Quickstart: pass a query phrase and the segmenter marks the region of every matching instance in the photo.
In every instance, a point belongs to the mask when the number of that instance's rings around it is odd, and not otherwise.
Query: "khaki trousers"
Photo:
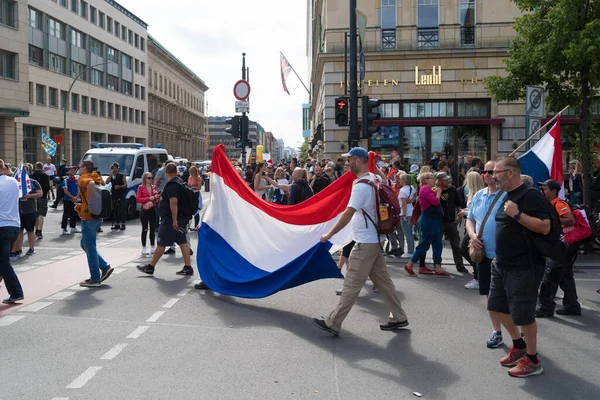
[[[348,270],[344,280],[342,292],[338,305],[325,319],[325,323],[331,328],[337,331],[341,330],[341,325],[353,306],[364,284],[369,277],[376,287],[378,287],[385,303],[390,311],[389,322],[401,322],[407,320],[407,318],[397,294],[386,265],[384,256],[382,255],[379,243],[356,243],[350,255],[349,260]]]

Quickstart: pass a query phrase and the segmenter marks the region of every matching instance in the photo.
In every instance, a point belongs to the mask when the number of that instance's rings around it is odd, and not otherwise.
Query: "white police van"
[[[93,161],[95,166],[105,182],[110,173],[110,167],[115,161],[120,165],[119,172],[125,176],[127,181],[126,204],[127,216],[128,220],[134,218],[136,211],[140,209],[141,205],[136,202],[137,189],[142,182],[142,175],[146,172],[151,172],[157,169],[159,163],[164,164],[168,159],[168,151],[160,148],[149,148],[137,143],[98,143],[95,148],[87,151],[81,161]]]

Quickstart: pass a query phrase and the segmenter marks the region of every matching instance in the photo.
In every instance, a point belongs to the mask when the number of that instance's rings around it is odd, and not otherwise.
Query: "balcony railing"
[[[461,29],[461,47],[474,47],[475,45],[475,27],[473,26],[462,26]]]
[[[394,29],[382,29],[382,49],[385,50],[395,50],[396,48],[396,30]]]
[[[418,48],[439,48],[439,29],[436,27],[432,28],[418,28]]]

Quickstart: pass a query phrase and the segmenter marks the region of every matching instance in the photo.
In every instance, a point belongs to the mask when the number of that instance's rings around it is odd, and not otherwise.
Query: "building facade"
[[[236,147],[237,139],[225,131],[230,126],[225,122],[233,117],[231,116],[208,116],[210,137],[209,151],[212,158],[212,150],[220,144],[224,145],[228,158],[239,160],[241,156],[242,149]],[[262,144],[264,147],[264,140],[265,132],[261,125],[254,121],[249,120],[249,138],[252,143],[252,153],[258,144]]]
[[[380,101],[380,132],[367,139],[360,140],[362,145],[387,156],[397,151],[406,165],[415,162],[426,163],[435,151],[461,162],[469,154],[485,159],[509,152],[526,137],[525,103],[496,103],[485,89],[485,79],[491,76],[505,76],[504,62],[509,44],[515,35],[512,23],[521,14],[510,0],[490,2],[481,0],[358,0],[358,9],[368,16],[362,47],[365,61],[364,79],[359,84],[359,96],[367,95]],[[348,128],[335,125],[334,98],[346,95],[345,87],[349,87],[344,75],[344,37],[348,29],[349,3],[341,0],[309,1],[307,40],[312,95],[311,114],[311,143],[313,148],[320,139],[323,143],[322,157],[334,159],[347,150]]]
[[[168,150],[171,155],[192,160],[200,160],[204,158],[206,153],[206,136],[205,93],[208,89],[207,84],[159,43],[156,39],[149,35],[148,43],[149,123],[148,143],[152,147],[159,145]]]
[[[88,149],[98,142],[116,142],[147,143],[146,52],[147,24],[113,0],[30,0],[26,2],[13,2],[18,8],[18,26],[10,33],[1,27],[2,41],[10,40],[11,35],[25,40],[14,42],[13,46],[18,46],[19,87],[26,86],[29,116],[14,118],[14,127],[0,132],[0,142],[7,144],[1,149],[13,163],[23,160],[31,163],[46,157],[41,147],[41,133],[43,132],[60,144],[55,159],[65,156],[69,162],[77,163]],[[22,95],[14,98],[22,102]]]

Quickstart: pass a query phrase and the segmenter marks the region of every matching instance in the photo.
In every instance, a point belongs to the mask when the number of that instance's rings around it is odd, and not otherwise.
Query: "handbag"
[[[575,226],[566,227],[566,226],[563,227],[564,241],[568,244],[574,244],[588,238],[592,235],[592,230],[586,217],[580,210],[576,209],[571,211],[575,218],[576,222]]]
[[[484,258],[485,254],[484,248],[479,249],[473,246],[469,240],[468,250],[469,256],[472,262],[477,263],[481,262]],[[486,214],[484,219],[480,227],[479,232],[477,237],[481,242],[484,229],[485,225],[493,210],[496,204],[504,192],[500,190],[498,194],[492,203]]]

